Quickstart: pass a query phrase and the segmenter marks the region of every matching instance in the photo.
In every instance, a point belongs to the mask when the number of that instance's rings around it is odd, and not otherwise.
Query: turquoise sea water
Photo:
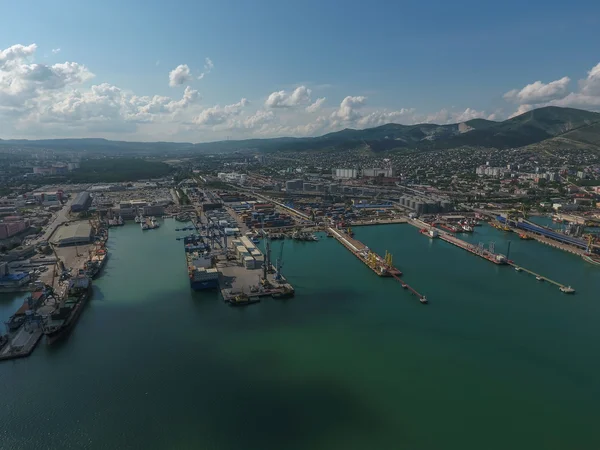
[[[95,282],[94,296],[68,340],[51,348],[42,343],[29,358],[0,364],[0,448],[130,449],[288,449],[577,449],[600,448],[596,424],[600,390],[598,381],[600,340],[600,270],[577,257],[488,227],[478,227],[472,236],[460,235],[475,243],[493,241],[501,253],[511,239],[511,258],[521,265],[576,288],[576,296],[564,295],[555,287],[507,267],[499,267],[441,241],[431,241],[408,224],[356,228],[356,237],[382,254],[388,249],[407,282],[428,296],[431,304],[423,306],[391,279],[378,278],[335,240],[323,237],[319,243],[285,242],[284,272],[297,291],[296,298],[285,301],[267,300],[244,309],[229,308],[213,293],[192,293],[189,288],[182,247],[173,221],[166,221],[162,228],[143,233],[134,225],[112,230],[109,243],[110,258],[102,276]],[[4,320],[21,303],[20,297],[1,297],[0,312]]]

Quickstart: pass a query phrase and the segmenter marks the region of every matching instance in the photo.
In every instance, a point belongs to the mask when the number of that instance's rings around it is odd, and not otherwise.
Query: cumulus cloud
[[[14,45],[4,50],[0,50],[0,69],[4,69],[12,63],[15,62],[21,62],[25,59],[33,55],[37,48],[36,43],[25,46],[20,44]]]
[[[567,95],[568,86],[570,82],[570,78],[566,76],[562,78],[546,84],[540,81],[536,81],[533,83],[527,85],[520,90],[514,89],[504,94],[504,98],[507,100],[523,104],[534,104],[546,102],[562,98]]]
[[[268,108],[289,108],[310,103],[311,99],[310,96],[312,91],[305,86],[299,86],[291,92],[283,90],[274,92],[269,95],[265,103]]]
[[[207,57],[208,58],[205,58],[204,70],[198,77],[199,80],[204,78],[204,76],[210,73],[214,67],[214,65],[211,59]]]
[[[192,120],[193,124],[211,126],[226,123],[229,119],[238,115],[242,112],[243,108],[247,106],[249,102],[246,98],[242,98],[239,102],[221,107],[219,104],[212,107],[204,109],[201,113]]]
[[[55,91],[83,83],[95,76],[84,65],[73,62],[58,63],[51,65],[31,63],[31,59],[38,47],[34,44],[26,46],[16,45],[0,51],[0,110],[23,110],[31,105],[27,104],[39,97],[51,95]]]
[[[415,109],[411,108],[403,108],[397,111],[377,110],[363,116],[357,122],[358,127],[363,128],[375,127],[391,123],[412,123],[414,120]]]
[[[314,113],[320,110],[326,99],[325,97],[321,97],[323,98],[318,98],[316,101],[305,108],[306,112],[310,113]]]
[[[61,50],[61,48],[55,48],[51,50],[51,53],[56,54],[58,54]]]
[[[600,62],[587,72],[587,77],[579,81],[579,91],[567,92],[566,87],[569,79],[567,76],[546,85],[546,92],[552,93],[556,91],[560,92],[554,96],[549,95],[523,97],[530,100],[521,104],[517,110],[510,117],[516,116],[532,109],[547,106],[569,107],[596,110],[600,110]],[[505,95],[510,99],[518,97],[511,91]],[[537,82],[527,86],[534,86]],[[549,87],[554,83],[553,87]]]
[[[173,69],[169,74],[169,86],[174,87],[182,85],[190,82],[192,78],[190,69],[187,64],[182,64]]]
[[[366,103],[367,98],[364,96],[346,96],[341,102],[339,107],[336,111],[332,113],[332,119],[338,120],[338,119],[344,122],[351,122],[361,117],[358,109]]]

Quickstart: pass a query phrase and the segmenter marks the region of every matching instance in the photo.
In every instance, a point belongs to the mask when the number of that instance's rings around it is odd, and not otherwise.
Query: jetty
[[[379,255],[371,250],[361,242],[353,238],[340,230],[330,227],[326,230],[337,240],[376,274],[382,277],[392,277],[401,284],[403,288],[407,290],[418,298],[421,303],[427,303],[427,298],[399,277],[403,274],[400,270],[393,266],[391,254],[387,253],[384,259]]]

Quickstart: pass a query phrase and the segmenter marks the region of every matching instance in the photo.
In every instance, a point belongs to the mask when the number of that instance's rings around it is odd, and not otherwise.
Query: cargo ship
[[[92,283],[91,278],[86,275],[82,268],[77,275],[69,280],[69,284],[65,295],[61,300],[58,309],[56,310],[47,317],[43,325],[43,331],[46,336],[47,343],[51,344],[68,335],[78,320],[87,302],[92,294]]]
[[[212,267],[212,257],[209,252],[193,249],[188,252],[189,248],[186,248],[186,259],[188,267],[188,274],[190,282],[190,287],[195,291],[213,289],[218,287],[219,273],[217,269]]]
[[[96,278],[100,273],[105,265],[108,258],[108,253],[103,249],[99,249],[93,257],[85,263],[84,268],[86,275],[92,279]]]

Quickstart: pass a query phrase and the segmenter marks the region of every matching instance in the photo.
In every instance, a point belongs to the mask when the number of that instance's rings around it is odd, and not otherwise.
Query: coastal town
[[[247,154],[171,158],[168,176],[130,181],[93,183],[45,183],[78,168],[78,163],[59,163],[38,167],[24,174],[2,173],[12,187],[0,200],[0,291],[5,292],[30,292],[23,304],[8,319],[0,343],[0,359],[10,359],[29,355],[44,335],[48,344],[67,336],[93,293],[93,280],[100,275],[110,256],[106,245],[113,227],[136,225],[144,232],[157,228],[166,220],[177,221],[183,243],[190,287],[194,291],[217,290],[223,300],[234,307],[256,304],[266,297],[280,299],[294,297],[295,289],[283,274],[284,239],[316,242],[325,236],[336,239],[378,276],[393,277],[422,303],[429,303],[422,287],[412,287],[393,262],[393,254],[379,255],[354,237],[353,227],[398,224],[412,225],[428,238],[437,238],[497,264],[512,265],[517,272],[529,272],[539,281],[547,281],[569,295],[575,288],[523,267],[508,254],[460,239],[484,224],[526,240],[533,240],[582,257],[586,264],[600,265],[600,161],[591,153],[534,154],[483,150],[451,150],[406,156],[399,158],[354,157],[350,166],[334,155],[299,154],[282,156]],[[25,192],[34,178],[39,186]],[[552,221],[541,223],[536,218],[547,218]]]

